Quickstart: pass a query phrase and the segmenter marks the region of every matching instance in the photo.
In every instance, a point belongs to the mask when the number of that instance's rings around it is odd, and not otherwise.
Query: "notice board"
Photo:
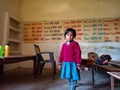
[[[120,42],[120,17],[116,17],[118,18],[108,18],[90,19],[68,20],[54,20],[38,21],[24,22],[23,27],[23,38],[24,43],[28,43],[43,42],[63,42],[64,38],[64,30],[68,28],[72,28],[76,29],[77,35],[77,37],[75,39],[79,42]]]

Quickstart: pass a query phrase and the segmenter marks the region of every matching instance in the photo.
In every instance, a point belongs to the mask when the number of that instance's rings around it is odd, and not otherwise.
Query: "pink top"
[[[63,60],[65,62],[76,62],[76,64],[80,66],[81,60],[81,52],[79,44],[75,41],[73,41],[68,45],[65,43],[63,44],[61,50],[59,58],[58,65],[62,64]]]

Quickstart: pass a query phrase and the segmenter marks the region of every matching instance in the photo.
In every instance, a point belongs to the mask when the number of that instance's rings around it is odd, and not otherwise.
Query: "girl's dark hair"
[[[75,39],[76,35],[76,30],[72,28],[67,28],[69,29],[66,29],[64,33],[64,37],[66,37],[66,35],[68,32],[72,32],[74,36]]]

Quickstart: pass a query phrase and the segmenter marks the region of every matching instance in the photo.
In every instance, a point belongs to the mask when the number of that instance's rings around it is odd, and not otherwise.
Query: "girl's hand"
[[[61,65],[58,65],[58,70],[61,70]]]
[[[81,71],[82,71],[81,67],[79,66],[77,66],[77,69]]]

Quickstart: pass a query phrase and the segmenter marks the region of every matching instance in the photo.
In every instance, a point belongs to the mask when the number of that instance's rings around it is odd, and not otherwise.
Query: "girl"
[[[76,38],[76,33],[75,29],[69,28],[67,29],[66,29],[64,33],[64,38],[65,36],[66,41],[62,46],[60,53],[58,64],[58,69],[62,71],[61,72],[60,78],[63,79],[68,79],[69,87],[70,85],[70,90],[76,90],[77,80],[80,80],[79,70],[82,68],[80,68],[81,60],[81,51],[79,45],[76,41],[74,41],[75,36]]]

